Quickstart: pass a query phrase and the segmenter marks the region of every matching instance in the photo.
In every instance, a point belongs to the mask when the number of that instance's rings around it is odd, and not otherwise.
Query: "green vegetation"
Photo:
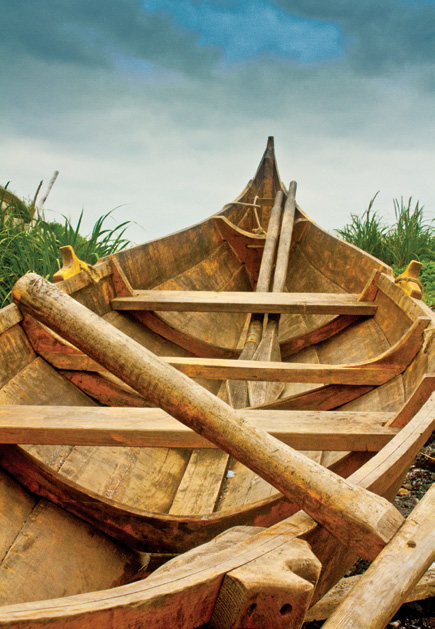
[[[424,219],[423,207],[417,202],[412,208],[412,197],[405,204],[402,197],[400,204],[397,199],[393,200],[396,222],[392,225],[386,225],[383,220],[372,208],[378,192],[370,202],[366,211],[360,216],[351,213],[351,222],[341,229],[334,230],[340,237],[373,255],[392,267],[396,276],[403,272],[411,260],[415,259],[423,263],[423,268],[419,278],[424,286],[423,299],[430,305],[435,305],[435,236],[433,223]]]
[[[80,259],[93,265],[100,258],[125,248],[131,243],[123,236],[129,221],[124,222],[111,230],[104,227],[105,223],[111,212],[109,212],[97,220],[89,236],[84,237],[79,233],[83,216],[83,210],[75,227],[69,218],[63,216],[64,222],[47,221],[43,215],[32,219],[34,212],[32,204],[20,205],[18,213],[16,201],[9,202],[6,188],[0,188],[0,259],[0,308],[9,302],[12,286],[20,277],[29,271],[33,271],[51,281],[52,275],[63,265],[59,247],[71,245]]]
[[[44,215],[34,218],[35,210],[33,202],[25,203],[9,192],[6,187],[0,189],[0,308],[9,302],[12,287],[16,280],[30,270],[50,280],[52,276],[62,265],[59,247],[71,245],[80,259],[93,265],[100,258],[125,248],[131,243],[124,236],[128,221],[122,223],[112,230],[105,228],[105,223],[111,212],[104,215],[97,220],[90,234],[85,237],[80,234],[83,216],[82,211],[75,227],[69,218],[63,216],[64,222],[47,221]],[[423,298],[430,305],[435,305],[435,238],[433,223],[426,220],[419,202],[412,206],[412,197],[406,202],[393,200],[396,222],[388,226],[373,208],[377,193],[370,202],[366,211],[360,216],[352,214],[350,223],[335,231],[340,237],[377,257],[392,267],[396,276],[404,271],[410,261],[415,258],[424,264],[420,277],[424,290]]]

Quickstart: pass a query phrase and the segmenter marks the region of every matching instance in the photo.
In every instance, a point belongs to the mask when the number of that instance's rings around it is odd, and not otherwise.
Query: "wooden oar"
[[[345,480],[254,426],[236,411],[203,387],[161,360],[154,354],[38,275],[31,273],[18,280],[13,289],[13,297],[22,309],[51,328],[158,406],[233,456],[279,490],[290,500],[296,503],[343,543],[365,558],[373,559],[391,538],[402,523],[403,518],[390,502]]]
[[[286,282],[296,205],[295,201],[296,187],[296,181],[291,181],[284,209],[281,228],[272,292],[282,292]],[[270,361],[281,362],[281,355],[278,334],[280,315],[268,315],[267,327],[252,359],[265,362]],[[275,401],[285,386],[282,382],[255,382],[251,381],[248,384],[249,400],[251,407]]]
[[[282,211],[283,191],[278,191],[276,195],[274,205],[271,211],[257,285],[256,292],[269,292],[271,283],[273,266],[278,242]],[[239,358],[241,360],[250,360],[252,359],[261,339],[264,315],[262,314],[253,314],[248,329],[246,341]],[[248,406],[248,385],[247,381],[235,380],[227,380],[227,389],[229,402],[233,408],[243,408]]]
[[[435,559],[435,532],[434,527],[435,505],[435,484],[429,490],[388,545],[382,551],[341,604],[324,625],[325,629],[383,629],[401,605],[406,596],[423,575]]]

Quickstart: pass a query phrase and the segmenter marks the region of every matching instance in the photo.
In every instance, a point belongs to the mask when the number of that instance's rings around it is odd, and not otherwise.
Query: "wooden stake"
[[[162,361],[152,353],[38,275],[29,273],[16,283],[13,290],[13,298],[22,308],[57,332],[126,383],[170,414],[242,462],[307,512],[343,543],[365,558],[373,559],[397,531],[403,519],[397,510],[386,500],[350,483],[255,427],[234,410],[201,386]]]

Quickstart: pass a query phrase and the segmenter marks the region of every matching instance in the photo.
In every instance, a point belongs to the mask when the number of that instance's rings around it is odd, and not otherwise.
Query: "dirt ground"
[[[433,437],[421,450],[414,461],[395,499],[394,504],[403,515],[407,517],[435,480],[435,438]],[[435,629],[435,599],[428,599],[403,605],[387,626],[388,629]],[[363,573],[369,566],[369,562],[360,559],[345,576],[350,576]],[[303,629],[318,629],[323,626],[323,622],[304,623]]]

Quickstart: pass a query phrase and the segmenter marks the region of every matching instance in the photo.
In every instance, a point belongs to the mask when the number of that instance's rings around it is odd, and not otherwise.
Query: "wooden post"
[[[405,523],[391,541],[379,555],[343,602],[324,625],[324,629],[383,629],[400,606],[402,602],[430,565],[435,559],[435,531],[433,526],[435,511],[435,484],[430,489],[410,515]]]
[[[136,390],[179,420],[242,462],[307,512],[343,543],[365,558],[374,559],[397,530],[404,519],[397,510],[386,500],[350,483],[255,427],[229,406],[205,389],[162,361],[152,353],[38,275],[31,273],[18,280],[13,289],[14,300],[27,312],[50,327]]]

